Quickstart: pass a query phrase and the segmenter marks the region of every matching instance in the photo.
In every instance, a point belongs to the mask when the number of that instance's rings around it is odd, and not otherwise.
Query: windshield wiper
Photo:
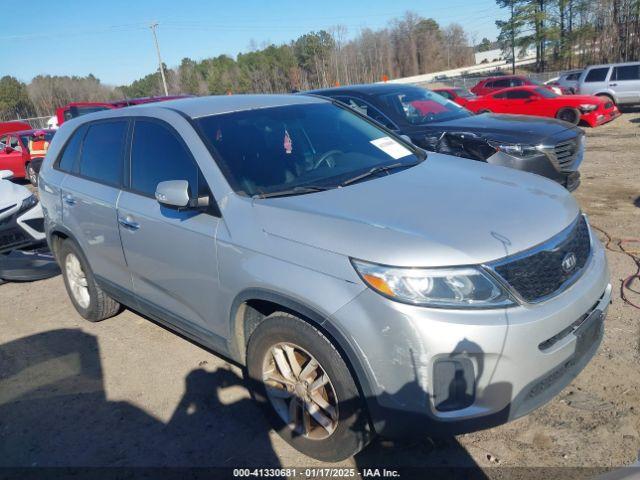
[[[374,167],[369,170],[368,171],[346,180],[341,183],[340,186],[346,186],[377,174],[383,172],[387,173],[391,170],[399,168],[408,168],[416,165],[421,162],[417,162],[407,163],[399,162],[388,165],[383,165]]]
[[[271,198],[276,197],[298,195],[315,192],[323,191],[335,188],[335,186],[307,185],[302,186],[297,186],[290,189],[271,192],[259,193],[254,195],[253,198]]]

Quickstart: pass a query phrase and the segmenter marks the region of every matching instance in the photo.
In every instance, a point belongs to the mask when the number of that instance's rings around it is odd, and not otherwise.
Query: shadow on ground
[[[230,403],[221,401],[221,393],[227,388],[247,383],[231,370],[220,368],[213,372],[196,368],[185,377],[185,393],[167,424],[127,401],[110,401],[105,394],[98,342],[94,336],[75,329],[59,329],[18,339],[0,346],[0,435],[12,441],[0,441],[0,467],[65,466],[145,466],[227,466],[277,467],[281,463],[273,448],[269,434],[270,428],[257,405],[247,398]],[[427,439],[409,444],[394,444],[379,440],[355,458],[355,465],[361,468],[384,466],[421,466],[426,465],[475,467],[475,463],[454,438],[437,441]],[[300,455],[295,466],[305,466],[309,459]]]

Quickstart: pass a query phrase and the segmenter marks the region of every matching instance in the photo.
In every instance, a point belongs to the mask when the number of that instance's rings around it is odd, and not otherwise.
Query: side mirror
[[[11,146],[6,146],[3,151],[5,154],[9,154],[13,152],[14,152],[14,148],[10,147]]]
[[[400,135],[398,135],[402,138],[407,142],[411,144],[413,144],[412,140],[411,139],[408,135],[402,134]]]
[[[156,200],[162,205],[172,208],[182,209],[193,208],[201,208],[209,206],[209,197],[205,197],[193,199],[191,198],[189,184],[187,180],[172,180],[161,182],[157,185],[155,195]]]
[[[185,180],[162,181],[157,185],[155,195],[156,200],[162,205],[175,208],[186,208],[189,204],[190,199],[189,190],[189,183]]]

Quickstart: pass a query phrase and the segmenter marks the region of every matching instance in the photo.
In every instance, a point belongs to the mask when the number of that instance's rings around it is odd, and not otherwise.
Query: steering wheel
[[[335,154],[339,154],[343,152],[340,151],[335,149],[328,151],[321,156],[315,163],[313,167],[314,170],[318,168],[322,163],[326,163],[329,168],[334,168],[332,167],[336,165],[334,161],[333,165],[329,163],[328,159]]]

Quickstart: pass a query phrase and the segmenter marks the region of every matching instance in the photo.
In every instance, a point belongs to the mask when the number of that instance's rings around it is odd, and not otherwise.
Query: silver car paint
[[[120,226],[129,271],[139,297],[199,326],[197,331],[220,336],[227,344],[218,350],[244,362],[242,328],[234,315],[238,300],[246,292],[262,290],[296,302],[315,313],[349,345],[362,369],[357,369],[366,394],[380,396],[390,407],[411,412],[429,412],[443,421],[481,416],[502,410],[522,392],[523,387],[568,358],[576,349],[576,336],[571,334],[550,352],[541,353],[536,346],[572,323],[600,300],[606,306],[610,296],[607,264],[601,244],[593,237],[593,255],[579,280],[563,293],[540,304],[478,311],[434,309],[395,303],[367,289],[351,266],[349,256],[390,265],[421,266],[476,264],[498,259],[541,243],[567,227],[578,216],[578,205],[567,191],[548,179],[510,169],[431,153],[423,164],[396,174],[339,189],[287,198],[251,199],[237,195],[230,188],[201,139],[179,112],[192,116],[294,103],[312,103],[324,100],[300,96],[232,96],[181,100],[88,115],[64,124],[54,139],[40,174],[40,189],[48,233],[64,229],[80,239],[98,276],[112,269],[87,244],[97,233],[84,234],[90,218],[74,218],[70,210],[62,212],[62,189],[69,177],[51,166],[75,125],[100,118],[142,116],[162,119],[174,126],[190,148],[212,190],[222,214],[221,219],[204,213],[189,218],[184,232],[173,219],[166,219],[155,201],[123,191],[117,196],[117,216],[130,214],[141,228],[129,232]],[[436,413],[430,400],[430,369],[438,355],[466,355],[474,360],[479,395],[473,405],[463,410]],[[114,251],[118,229],[115,225],[100,245]],[[418,392],[403,388],[411,382],[420,386]],[[510,419],[526,412],[511,412]]]
[[[614,67],[621,66],[640,65],[639,61],[623,63],[596,65],[592,65],[585,68],[578,81],[577,89],[579,94],[584,95],[608,95],[618,104],[640,104],[640,79],[620,81],[610,79],[613,74]],[[598,68],[608,68],[607,76],[603,82],[585,82],[585,78],[590,71]]]

